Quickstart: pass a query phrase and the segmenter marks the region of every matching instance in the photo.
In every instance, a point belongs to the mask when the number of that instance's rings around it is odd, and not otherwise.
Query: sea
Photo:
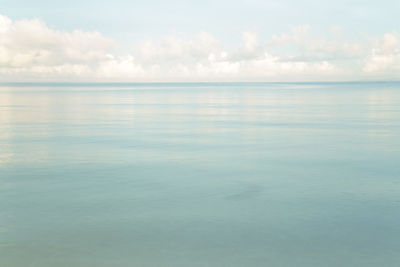
[[[200,266],[255,267],[355,267],[400,267],[400,82],[330,82],[320,83],[6,83],[0,84],[0,267],[196,267]]]

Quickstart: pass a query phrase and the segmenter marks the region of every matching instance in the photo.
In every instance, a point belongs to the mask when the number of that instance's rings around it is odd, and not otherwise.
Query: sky
[[[361,80],[400,80],[400,21],[398,17],[400,1],[342,1],[291,0],[271,1],[248,0],[192,1],[175,0],[169,1],[130,1],[126,0],[98,1],[0,0],[0,81],[7,82],[44,81],[119,81],[123,82],[148,81],[334,81]]]

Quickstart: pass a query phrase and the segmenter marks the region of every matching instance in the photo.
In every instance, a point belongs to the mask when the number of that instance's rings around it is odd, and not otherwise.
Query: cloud
[[[28,20],[12,21],[8,18],[4,16],[0,16],[0,73],[5,79],[9,78],[14,80],[23,77],[28,77],[28,79],[35,79],[79,77],[90,77],[94,78],[104,75],[104,77],[118,76],[119,74],[132,76],[135,72],[140,72],[140,68],[133,63],[131,56],[123,57],[115,57],[109,54],[116,48],[116,43],[111,39],[103,36],[97,32],[85,32],[81,30],[77,30],[70,32],[59,31],[51,29],[43,22],[37,19]]]
[[[114,44],[112,40],[104,37],[100,34],[95,32],[85,32],[78,30],[69,33],[53,30],[49,28],[41,21],[36,19],[32,20],[24,20],[12,22],[6,17],[2,16],[0,19],[0,45],[1,49],[0,66],[15,68],[28,67],[41,65],[50,66],[58,66],[64,64],[77,64],[91,62],[103,59],[106,51],[110,49]]]
[[[374,41],[374,45],[371,50],[365,61],[365,64],[363,70],[368,73],[381,73],[390,71],[391,72],[396,71],[399,75],[400,67],[400,51],[399,44],[398,35],[394,33],[387,33],[380,39]]]
[[[295,47],[295,54],[292,48],[287,55],[282,55],[283,59],[294,61],[331,61],[346,60],[351,59],[356,60],[363,56],[365,47],[361,44],[357,43],[352,43],[342,40],[341,35],[341,29],[333,26],[328,33],[329,37],[315,37],[310,35],[310,25],[303,25],[292,28],[292,33],[284,33],[280,35],[274,35],[268,43],[268,46],[272,49],[277,47],[282,50],[282,48]]]
[[[153,63],[181,61],[191,62],[207,58],[210,53],[215,53],[221,49],[221,45],[214,37],[207,33],[202,33],[190,40],[181,39],[173,36],[165,38],[158,42],[149,40],[135,47],[142,62],[149,64]]]
[[[257,32],[242,32],[242,43],[235,48],[228,49],[218,40],[210,34],[204,32],[192,38],[182,38],[175,36],[170,36],[157,40],[147,40],[127,48],[100,33],[77,30],[69,32],[52,29],[39,19],[26,19],[14,21],[7,17],[0,15],[0,81],[63,81],[67,80],[92,81],[234,81],[305,80],[327,80],[360,79],[376,75],[388,78],[398,78],[400,62],[399,41],[397,33],[389,33],[380,38],[358,42],[348,42],[342,39],[341,29],[333,27],[327,31],[328,37],[316,37],[312,35],[310,25],[302,25],[293,28],[291,32],[272,36],[268,41],[261,42]]]

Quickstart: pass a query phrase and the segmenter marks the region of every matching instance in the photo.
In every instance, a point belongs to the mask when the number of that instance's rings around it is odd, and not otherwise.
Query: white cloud
[[[111,55],[107,55],[107,60],[100,61],[99,66],[96,73],[99,78],[113,78],[122,77],[120,78],[129,77],[139,77],[144,75],[144,71],[140,65],[136,63],[134,58],[132,56],[128,56],[117,58]]]
[[[363,70],[368,73],[377,73],[390,72],[397,71],[400,75],[400,53],[399,42],[397,34],[393,33],[387,33],[380,39],[374,41],[374,44],[370,52],[365,61],[365,64]]]
[[[57,66],[65,64],[84,64],[98,60],[100,60],[104,57],[104,53],[112,47],[115,43],[110,39],[104,37],[98,33],[85,32],[78,30],[69,33],[53,30],[49,28],[41,21],[36,19],[32,20],[24,20],[12,22],[7,18],[3,16],[0,19],[1,23],[0,38],[0,47],[1,51],[0,62],[0,66],[5,67],[21,68],[33,66]]]
[[[120,48],[115,41],[96,32],[87,32],[80,30],[69,32],[52,29],[39,19],[13,21],[7,17],[0,15],[0,79],[4,81],[66,80],[111,81],[187,81],[201,81],[286,80],[336,80],[364,78],[368,75],[378,74],[390,78],[396,78],[400,70],[400,56],[398,35],[394,33],[385,34],[381,39],[359,42],[349,42],[342,40],[341,28],[333,27],[328,31],[329,38],[313,37],[308,25],[294,27],[291,32],[273,36],[266,42],[261,42],[256,32],[242,32],[242,44],[235,49],[228,49],[209,33],[202,33],[190,39],[171,36],[158,40],[149,40],[135,45],[129,50]]]
[[[192,61],[206,58],[211,53],[218,51],[220,48],[219,42],[207,33],[200,33],[198,36],[191,40],[185,40],[173,36],[165,38],[159,42],[155,42],[151,40],[145,42],[135,47],[141,60],[145,63],[157,63],[167,61]]]
[[[352,59],[354,60],[361,57],[365,53],[362,45],[358,43],[352,43],[342,40],[341,33],[341,29],[337,27],[331,27],[329,33],[330,38],[322,37],[315,37],[310,35],[310,28],[307,24],[302,26],[294,27],[291,33],[284,33],[280,35],[274,35],[268,43],[269,47],[274,48],[295,47],[297,52],[294,55],[291,49],[289,54],[282,57],[293,60],[308,61],[344,60]]]

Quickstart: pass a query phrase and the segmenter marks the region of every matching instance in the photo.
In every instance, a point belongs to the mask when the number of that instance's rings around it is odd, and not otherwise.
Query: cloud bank
[[[192,39],[188,39],[171,36],[156,40],[149,40],[124,48],[115,41],[97,32],[87,32],[80,30],[69,32],[52,29],[39,19],[13,21],[6,16],[0,15],[0,81],[155,81],[302,81],[398,79],[400,72],[400,45],[398,32],[389,32],[378,38],[365,38],[358,42],[349,42],[342,39],[340,29],[333,27],[327,31],[328,37],[316,37],[310,33],[310,26],[306,25],[294,27],[291,32],[271,36],[266,42],[260,42],[256,32],[242,32],[242,42],[238,47],[229,49],[208,33],[201,33]]]

